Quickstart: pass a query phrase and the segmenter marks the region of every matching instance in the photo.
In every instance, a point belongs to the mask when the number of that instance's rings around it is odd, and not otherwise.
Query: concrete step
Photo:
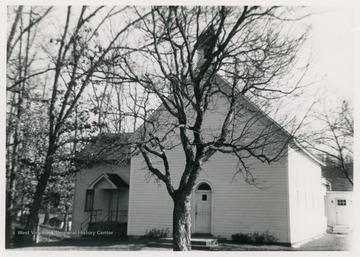
[[[218,246],[218,242],[217,239],[213,238],[191,238],[191,242],[192,250],[197,250],[208,251],[212,249],[213,248]],[[173,248],[173,239],[171,238],[158,238],[160,239],[155,239],[155,240],[148,243],[148,247],[159,248]]]
[[[194,245],[203,245],[212,246],[218,245],[218,240],[215,238],[191,238],[191,244]],[[157,240],[158,242],[171,243],[173,242],[173,238],[158,238]]]
[[[329,230],[331,233],[338,234],[347,234],[351,232],[351,230],[352,230],[350,226],[342,225],[331,225],[329,226]]]
[[[172,249],[173,247],[173,243],[171,242],[162,242],[152,241],[154,242],[149,242],[147,245],[147,247],[154,248],[161,248]],[[193,245],[192,243],[192,250],[210,251],[213,248],[217,246],[198,245]]]

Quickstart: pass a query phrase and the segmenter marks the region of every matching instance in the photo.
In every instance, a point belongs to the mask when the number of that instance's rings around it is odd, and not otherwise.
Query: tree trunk
[[[40,178],[36,187],[36,189],[32,205],[31,206],[30,211],[26,225],[26,230],[29,231],[35,231],[37,227],[38,221],[38,214],[41,206],[42,198],[46,188],[48,180],[52,171],[53,158],[54,148],[50,147],[45,163],[44,171],[40,177]],[[30,239],[25,243],[32,243]]]
[[[44,217],[43,224],[47,224],[49,220],[49,215],[50,217],[49,212],[49,203],[46,209],[46,211]]]
[[[5,245],[6,249],[10,248],[11,246],[11,240],[13,232],[12,231],[12,227],[14,212],[13,208],[15,196],[15,182],[16,178],[15,169],[17,167],[13,166],[18,164],[13,161],[12,163],[12,167],[10,169],[10,177],[8,181],[7,180],[7,185],[8,187],[6,191],[6,220]],[[17,155],[12,157],[13,158],[17,158]]]
[[[70,231],[69,230],[69,226],[68,211],[68,205],[69,204],[65,203],[65,210],[63,222],[63,226],[62,229],[66,232]]]
[[[191,251],[191,195],[181,192],[177,191],[174,198],[173,222],[173,251]]]
[[[16,104],[17,106],[16,121],[13,136],[13,146],[9,155],[9,159],[7,159],[7,163],[6,170],[9,174],[7,178],[6,203],[6,237],[5,244],[6,248],[10,248],[10,244],[12,235],[13,234],[12,230],[12,226],[14,213],[13,206],[14,208],[14,202],[16,198],[16,182],[19,163],[19,147],[21,135],[20,132],[20,127],[19,123],[21,119],[22,113],[22,105],[23,101],[22,96],[22,92],[19,92],[18,101]],[[21,89],[24,90],[24,87]],[[9,147],[8,153],[10,149]]]
[[[5,243],[5,249],[7,249],[11,248],[12,229],[12,221],[13,223],[12,215],[11,211],[7,209],[6,212],[6,220]]]

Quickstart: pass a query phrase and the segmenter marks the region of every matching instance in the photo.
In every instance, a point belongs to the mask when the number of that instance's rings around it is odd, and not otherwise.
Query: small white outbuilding
[[[322,175],[325,177],[329,184],[325,199],[325,209],[328,223],[328,227],[331,232],[336,233],[348,233],[352,230],[354,221],[354,211],[353,202],[354,198],[353,191],[353,185],[350,181],[353,177],[353,168],[349,165],[347,177],[344,172],[340,169],[338,164],[330,159],[327,159],[327,166],[323,168]]]
[[[337,225],[340,226],[353,226],[353,191],[328,191],[326,195],[325,201],[326,207],[326,212],[328,220],[328,224],[331,226]]]

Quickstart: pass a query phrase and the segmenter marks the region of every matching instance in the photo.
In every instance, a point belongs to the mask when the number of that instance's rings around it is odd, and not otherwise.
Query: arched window
[[[211,192],[211,186],[210,188],[209,184],[205,183],[201,183],[198,187],[197,190],[210,190]]]

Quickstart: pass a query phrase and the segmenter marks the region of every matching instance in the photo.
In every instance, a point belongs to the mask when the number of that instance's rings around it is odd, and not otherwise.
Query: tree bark
[[[19,142],[18,141],[18,135],[17,131],[18,129],[18,125],[16,125],[16,129],[14,137],[14,145],[12,151],[13,151],[11,155],[11,162],[10,173],[8,181],[7,180],[8,186],[6,192],[6,236],[5,245],[6,249],[10,248],[11,246],[11,240],[13,232],[12,231],[12,227],[14,212],[13,208],[14,206],[15,192],[17,165],[18,167],[18,150],[17,152]]]
[[[43,224],[47,224],[49,220],[49,207],[48,205],[44,216]]]
[[[65,203],[65,211],[64,216],[63,225],[62,229],[66,232],[70,231],[69,230],[69,226],[68,211],[68,205],[69,204]]]
[[[33,202],[31,206],[30,211],[26,225],[26,230],[31,231],[35,231],[38,223],[38,214],[41,206],[42,198],[46,188],[48,180],[52,171],[52,166],[54,161],[53,159],[53,155],[55,151],[55,147],[50,145],[49,149],[45,163],[44,171],[40,177],[40,178],[36,187],[36,189]],[[30,240],[25,243],[32,243],[32,240],[28,239]]]
[[[173,221],[173,251],[191,251],[191,195],[181,191],[177,191],[173,199],[174,200]]]
[[[5,245],[5,249],[7,249],[11,248],[12,229],[12,225],[13,219],[11,211],[8,209],[6,209],[6,226]]]

